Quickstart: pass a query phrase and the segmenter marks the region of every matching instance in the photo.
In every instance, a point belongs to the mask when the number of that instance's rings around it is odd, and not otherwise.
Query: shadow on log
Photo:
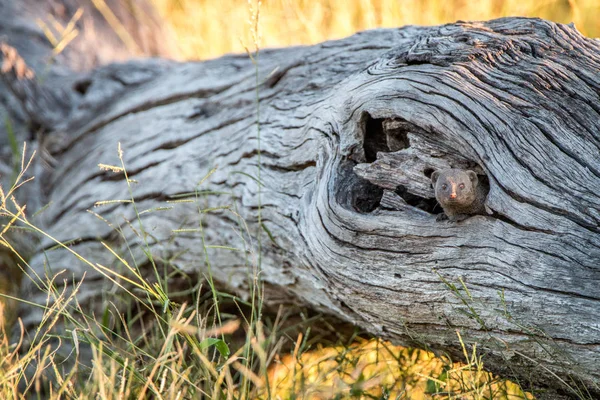
[[[99,242],[103,241],[140,262],[145,259],[143,240],[129,222],[137,218],[131,203],[111,203],[94,209],[95,201],[130,198],[124,176],[97,169],[99,163],[118,165],[117,146],[121,144],[137,210],[169,209],[141,215],[152,254],[185,272],[205,273],[198,208],[221,207],[201,216],[206,242],[244,250],[207,249],[215,280],[240,295],[247,295],[247,259],[259,246],[250,236],[262,235],[262,273],[268,305],[294,301],[337,316],[395,342],[459,354],[456,330],[486,353],[486,367],[534,384],[560,386],[554,375],[597,390],[600,373],[600,101],[600,42],[581,36],[574,27],[534,19],[510,18],[484,22],[366,31],[341,40],[311,46],[261,51],[257,84],[253,63],[245,56],[228,56],[207,62],[176,64],[152,61],[104,66],[81,78],[87,88],[59,128],[48,134],[55,166],[40,177],[43,200],[52,204],[42,213],[44,228],[59,241],[75,241],[70,248],[96,263],[117,268],[115,259]],[[429,177],[434,170],[448,167],[472,169],[489,183],[488,216],[473,216],[461,222],[440,221]],[[31,264],[42,277],[48,265],[70,282],[86,276],[79,293],[80,303],[101,307],[100,297],[112,284],[102,275],[44,239]],[[43,304],[47,297],[30,284],[24,288],[28,301]],[[22,315],[31,330],[40,322],[41,314],[32,308]],[[109,85],[117,74],[126,85]],[[250,235],[240,228],[240,217],[248,224]],[[120,225],[124,238],[114,234]],[[260,141],[255,123],[259,115]],[[212,168],[216,171],[198,185]]]

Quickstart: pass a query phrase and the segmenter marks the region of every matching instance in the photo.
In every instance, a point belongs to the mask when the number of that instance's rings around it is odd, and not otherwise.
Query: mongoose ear
[[[431,180],[434,187],[438,178],[439,178],[440,172],[441,171],[437,170],[433,172],[431,176]]]
[[[470,181],[471,181],[472,185],[477,185],[478,181],[478,178],[476,173],[470,170],[467,170],[466,172],[469,177]]]

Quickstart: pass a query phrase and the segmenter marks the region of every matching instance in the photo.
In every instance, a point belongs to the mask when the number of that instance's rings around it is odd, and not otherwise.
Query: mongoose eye
[[[443,184],[442,187],[443,190],[446,190],[448,186],[446,185],[448,184]]]
[[[459,186],[460,189],[464,189],[465,187],[465,186],[462,182]]]

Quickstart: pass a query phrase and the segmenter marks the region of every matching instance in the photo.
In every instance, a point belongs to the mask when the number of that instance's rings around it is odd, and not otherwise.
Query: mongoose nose
[[[451,193],[449,197],[452,199],[455,199],[457,196],[457,194],[455,193]]]

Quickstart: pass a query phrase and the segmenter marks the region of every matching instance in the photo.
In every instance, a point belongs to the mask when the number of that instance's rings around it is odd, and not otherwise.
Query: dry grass
[[[261,5],[260,28],[262,33],[261,44],[263,48],[316,43],[326,40],[344,37],[357,31],[380,27],[396,27],[410,24],[421,25],[432,25],[453,22],[457,20],[484,20],[507,16],[539,17],[563,23],[574,22],[582,33],[591,37],[600,37],[600,23],[597,17],[600,11],[600,0],[483,0],[479,1],[461,0],[264,0]],[[248,19],[248,2],[244,0],[152,0],[175,32],[182,59],[203,59],[216,57],[225,53],[245,51],[240,41],[250,43]]]
[[[380,340],[355,341],[351,346],[326,347],[296,357],[292,354],[284,357],[269,372],[270,391],[280,398],[301,398],[315,400],[336,398],[337,395],[347,399],[357,394],[365,398],[413,399],[533,399],[532,395],[524,392],[514,383],[494,376],[483,369],[483,364],[475,351],[471,354],[463,347],[468,363],[452,363],[449,359],[437,357],[432,353],[427,351],[396,346]]]

